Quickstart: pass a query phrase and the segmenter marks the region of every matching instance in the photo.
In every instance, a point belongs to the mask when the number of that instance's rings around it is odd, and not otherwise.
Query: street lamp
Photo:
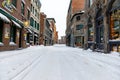
[[[27,28],[29,27],[29,21],[27,20],[28,21],[24,21],[23,23],[26,29]]]

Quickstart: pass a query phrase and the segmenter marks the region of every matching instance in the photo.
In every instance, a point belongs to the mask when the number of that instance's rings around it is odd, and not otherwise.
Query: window
[[[33,8],[33,15],[34,13],[34,6]]]
[[[30,24],[33,28],[34,21],[32,17],[30,19]]]
[[[32,3],[31,6],[31,13],[33,9]]]
[[[17,7],[17,0],[12,0],[12,4],[16,7]]]
[[[10,33],[10,42],[15,42],[16,40],[16,27],[15,26],[11,26]]]
[[[37,23],[37,30],[39,30],[39,23]]]
[[[35,10],[35,16],[37,16],[37,10]]]
[[[78,22],[80,20],[80,16],[77,16],[76,19]]]
[[[119,27],[120,23],[118,20],[115,20],[114,23],[114,25],[111,32],[112,32],[112,39],[118,39],[120,35],[120,25]]]
[[[22,1],[21,4],[21,12],[24,16],[25,5]]]
[[[40,18],[39,15],[39,13],[37,13],[38,20]]]
[[[88,41],[93,41],[93,33],[94,35],[93,28],[92,23],[88,25]]]
[[[2,37],[3,33],[3,21],[0,20],[0,42],[2,42],[2,39],[3,35]]]
[[[76,30],[79,30],[83,28],[83,25],[81,23],[80,25],[76,25]]]
[[[35,29],[37,29],[37,22],[35,20]]]
[[[94,0],[89,0],[90,2],[89,1],[90,7],[92,5],[93,1]]]
[[[30,33],[27,33],[27,38],[26,42],[29,43],[30,43]]]
[[[29,21],[30,17],[30,12],[31,11],[27,10],[27,18]]]

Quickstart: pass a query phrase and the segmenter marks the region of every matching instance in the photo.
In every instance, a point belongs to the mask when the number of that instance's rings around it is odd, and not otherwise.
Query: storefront
[[[33,33],[31,29],[27,28],[25,29],[27,29],[26,40],[27,46],[33,45],[32,44],[31,42],[33,41]]]
[[[112,51],[116,51],[120,52],[120,5],[119,7],[113,8],[112,9],[110,15],[110,41],[109,39],[110,45],[110,50]]]
[[[100,8],[97,13],[96,18],[96,48],[95,46],[96,50],[103,50],[104,48],[104,27],[103,18],[104,18],[102,14],[102,9]]]
[[[83,49],[84,45],[84,36],[76,36],[75,39],[75,46],[82,47]]]
[[[1,49],[0,50],[2,50],[1,46],[2,48],[4,45],[5,40],[4,42],[5,39],[3,38],[9,38],[9,34],[8,29],[9,27],[7,29],[8,24],[9,26],[10,24],[11,21],[4,15],[0,13],[0,47]],[[5,28],[5,26],[6,26],[6,27]]]
[[[21,35],[25,33],[23,26],[22,21],[19,20],[10,14],[6,11],[4,9],[0,8],[0,51],[8,50],[12,50],[20,48],[25,48],[26,47],[25,43],[26,45],[25,41],[26,43],[25,39],[25,36]]]
[[[88,26],[88,48],[92,48],[92,46],[94,42],[93,40],[94,36],[94,30],[92,22],[91,17],[89,17],[88,24],[87,28]]]
[[[34,33],[34,45],[38,45],[39,44],[38,40],[39,42],[39,35],[36,33]]]

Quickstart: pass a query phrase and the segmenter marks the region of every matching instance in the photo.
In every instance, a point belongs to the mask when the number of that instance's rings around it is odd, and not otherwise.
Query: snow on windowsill
[[[108,40],[111,42],[120,41],[120,39],[114,39],[112,40]]]
[[[30,45],[30,43],[26,43],[26,45]]]
[[[0,46],[4,46],[5,45],[1,42],[0,41]]]
[[[10,42],[9,45],[13,46],[17,46],[16,45],[14,42]]]

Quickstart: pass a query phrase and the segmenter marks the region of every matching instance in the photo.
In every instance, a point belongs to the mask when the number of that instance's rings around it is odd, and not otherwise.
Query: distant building
[[[45,15],[42,11],[40,14],[40,36],[39,43],[40,45],[44,45],[44,40],[45,42],[44,38],[44,34],[45,32],[44,28],[45,30],[45,25],[46,13]]]
[[[47,15],[42,12],[41,11],[40,18],[41,16],[40,23],[41,23],[40,26],[41,26],[40,29],[40,41],[39,39],[40,45],[52,45],[57,43],[58,41],[58,32],[56,30],[56,25],[55,24],[56,22],[54,18],[47,18]]]
[[[65,36],[61,36],[61,39],[58,40],[58,43],[61,44],[66,44],[66,37]]]
[[[58,42],[58,31],[56,31],[55,36],[55,38],[54,43],[57,44]]]
[[[53,32],[52,35],[53,44],[56,44],[58,41],[58,32],[56,30],[56,25],[55,24],[56,22],[54,18],[47,18],[49,21]]]
[[[52,39],[53,30],[51,26],[51,24],[49,20],[49,18],[48,20],[46,17],[45,22],[44,35],[44,44],[45,46],[52,45],[53,45],[53,37]]]

